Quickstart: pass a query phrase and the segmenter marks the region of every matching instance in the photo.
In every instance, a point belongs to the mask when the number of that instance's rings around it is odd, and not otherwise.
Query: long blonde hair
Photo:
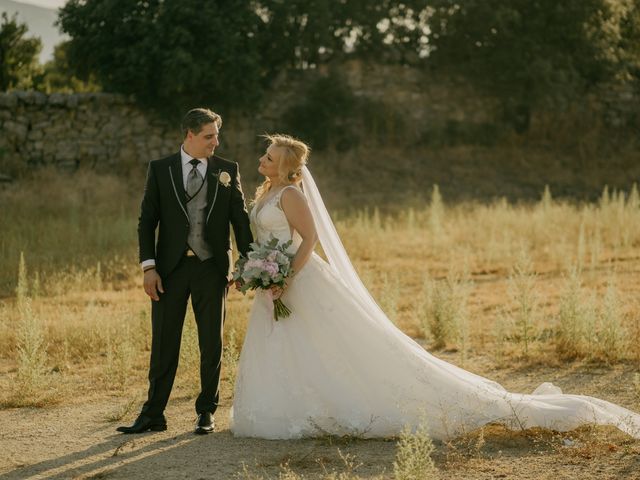
[[[274,134],[272,135],[264,135],[270,145],[278,147],[282,149],[278,171],[279,180],[285,185],[291,185],[301,183],[302,168],[306,165],[310,151],[310,147],[303,142],[291,136],[284,134]],[[262,184],[257,188],[253,202],[254,204],[260,200],[272,187],[270,178],[266,178]]]

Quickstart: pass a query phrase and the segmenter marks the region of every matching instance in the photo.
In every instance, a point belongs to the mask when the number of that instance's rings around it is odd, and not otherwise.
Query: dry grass
[[[393,465],[394,471],[394,477],[398,480],[429,480],[439,478],[439,473],[431,457],[435,448],[424,425],[419,425],[415,432],[406,427],[399,436],[396,458]]]
[[[443,348],[457,353],[453,361],[462,365],[468,356],[484,356],[495,368],[504,365],[549,365],[569,372],[577,365],[615,366],[640,361],[640,200],[636,186],[629,194],[605,189],[599,203],[578,205],[556,200],[546,191],[537,204],[510,204],[503,199],[489,204],[467,203],[449,206],[434,188],[431,202],[386,215],[377,210],[338,215],[337,226],[347,249],[367,286],[399,328],[434,349]],[[111,422],[130,414],[145,395],[150,339],[149,307],[141,288],[135,253],[137,198],[128,185],[114,178],[82,173],[76,177],[34,178],[26,188],[10,188],[0,192],[0,202],[5,206],[0,221],[0,402],[5,407],[71,404],[102,396],[115,398]],[[228,298],[223,373],[224,397],[228,403],[252,297],[232,292]],[[193,398],[199,384],[197,339],[192,313],[188,312],[182,341],[181,360],[173,398]],[[336,472],[326,472],[326,478],[352,478],[345,465]],[[284,465],[280,478],[304,478],[298,474]],[[489,439],[473,437],[478,452]],[[260,478],[249,471],[245,469],[245,478]]]
[[[362,478],[357,473],[358,468],[362,465],[350,454],[345,454],[337,448],[337,455],[340,460],[340,471],[334,468],[331,472],[324,464],[322,458],[313,460],[320,466],[322,473],[319,475],[314,475],[310,478],[320,478],[323,480],[356,480]],[[290,458],[285,458],[279,466],[279,471],[276,477],[265,474],[258,473],[252,468],[243,463],[241,471],[237,475],[237,479],[248,480],[265,480],[273,478],[280,480],[303,480],[308,477],[303,474],[296,472]],[[383,477],[379,476],[372,477],[368,476],[365,478],[371,478],[374,480],[382,480]],[[409,477],[403,477],[408,479]]]

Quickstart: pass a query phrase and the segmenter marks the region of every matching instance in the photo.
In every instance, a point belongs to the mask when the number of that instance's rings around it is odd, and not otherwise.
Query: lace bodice
[[[293,186],[287,186],[281,190],[275,195],[262,203],[254,205],[250,215],[251,223],[254,228],[255,238],[258,243],[264,243],[270,240],[272,236],[278,239],[281,244],[293,239],[293,242],[289,250],[295,252],[302,241],[300,236],[291,228],[283,211],[280,202],[282,194],[287,188],[298,188]]]

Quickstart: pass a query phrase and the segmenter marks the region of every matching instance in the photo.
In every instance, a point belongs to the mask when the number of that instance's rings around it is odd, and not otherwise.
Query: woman
[[[566,395],[550,383],[544,383],[530,395],[510,393],[498,384],[436,358],[394,326],[377,305],[359,279],[348,258],[306,165],[309,150],[305,144],[288,136],[268,136],[271,145],[260,159],[259,172],[267,177],[257,192],[251,219],[259,242],[267,242],[273,235],[282,242],[293,240],[290,250],[296,253],[293,263],[294,274],[283,291],[274,291],[292,311],[290,317],[273,322],[271,298],[264,292],[256,293],[239,365],[232,414],[232,430],[236,435],[280,439],[328,434],[379,437],[397,435],[406,424],[414,427],[425,422],[431,437],[439,439],[451,438],[494,421],[515,429],[538,426],[559,430],[569,430],[586,423],[613,425],[640,439],[640,415],[606,401],[579,395]],[[312,251],[318,239],[329,261],[325,262]]]

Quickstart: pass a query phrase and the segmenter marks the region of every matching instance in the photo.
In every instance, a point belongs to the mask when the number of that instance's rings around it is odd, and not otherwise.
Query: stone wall
[[[253,119],[270,128],[281,129],[278,124],[283,114],[290,106],[300,102],[309,83],[314,81],[320,75],[328,76],[335,74],[345,81],[356,97],[370,100],[381,106],[391,114],[400,116],[404,119],[403,126],[406,140],[413,140],[429,129],[440,129],[450,121],[476,123],[490,122],[494,119],[495,102],[480,96],[466,85],[412,68],[395,65],[384,65],[368,63],[357,60],[350,60],[339,65],[323,66],[318,70],[281,76],[275,80],[264,106]],[[338,109],[335,115],[341,115]]]
[[[180,137],[179,129],[146,115],[133,105],[132,101],[120,95],[106,94],[54,94],[48,95],[31,91],[0,93],[0,162],[5,173],[16,174],[26,167],[52,165],[65,169],[74,169],[83,166],[105,169],[159,157],[165,152],[173,150]]]
[[[25,169],[34,166],[52,165],[62,169],[74,169],[83,166],[104,170],[117,169],[124,172],[129,164],[139,164],[175,151],[180,142],[179,119],[160,119],[141,111],[130,98],[112,94],[44,94],[37,92],[14,91],[0,94],[0,174],[15,176]],[[481,124],[493,120],[494,103],[480,97],[463,84],[454,84],[450,81],[409,68],[367,64],[356,60],[331,68],[338,71],[356,96],[373,100],[405,118],[405,142],[409,149],[420,134],[430,129],[436,130],[451,121]],[[281,119],[287,109],[301,100],[308,84],[320,75],[327,75],[329,68],[286,75],[277,78],[262,104],[254,112],[241,118],[225,119],[219,152],[232,158],[254,158],[261,147],[258,134],[283,130]],[[613,90],[602,96],[602,103],[611,115],[611,124],[623,125],[629,116],[637,118],[640,105],[637,94],[627,90],[619,92]]]
[[[131,99],[116,94],[55,94],[47,95],[37,92],[14,91],[0,94],[0,174],[17,175],[24,167],[51,165],[64,169],[74,169],[84,165],[101,170],[124,166],[133,162],[144,162],[175,150],[180,141],[179,119],[158,119],[139,110]],[[372,65],[351,61],[337,68],[356,96],[369,98],[387,106],[408,119],[407,124],[417,131],[450,119],[480,121],[488,119],[487,105],[467,92],[461,102],[460,89],[425,80],[423,75],[414,70],[400,67]],[[294,74],[277,79],[264,101],[253,114],[224,123],[222,151],[232,156],[255,154],[259,144],[258,135],[267,132],[282,131],[281,115],[290,106],[300,101],[309,82],[328,71],[322,70]]]

